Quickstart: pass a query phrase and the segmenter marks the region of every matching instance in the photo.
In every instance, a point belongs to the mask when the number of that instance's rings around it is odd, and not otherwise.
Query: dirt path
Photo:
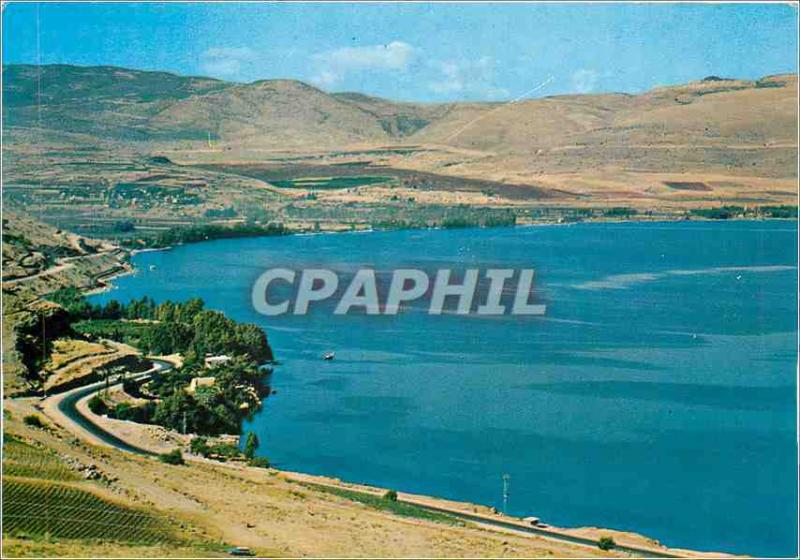
[[[74,267],[73,261],[86,260],[90,260],[113,254],[117,250],[113,249],[112,250],[102,251],[97,253],[81,255],[70,257],[63,257],[56,260],[56,264],[46,269],[30,275],[2,281],[5,286],[11,286],[28,282],[46,276],[54,275]]]

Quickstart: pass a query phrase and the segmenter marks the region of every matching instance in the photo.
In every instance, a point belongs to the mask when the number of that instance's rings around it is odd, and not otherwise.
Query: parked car
[[[228,548],[227,553],[232,556],[254,556],[254,553],[247,547],[239,546]]]

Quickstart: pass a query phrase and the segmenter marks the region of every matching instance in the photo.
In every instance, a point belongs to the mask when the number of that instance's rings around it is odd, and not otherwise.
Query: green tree
[[[254,457],[248,461],[248,465],[255,467],[267,469],[271,467],[270,461],[265,457]]]
[[[597,544],[598,548],[604,551],[608,551],[615,548],[616,544],[613,538],[609,536],[603,536],[599,538]]]
[[[181,451],[179,449],[175,449],[169,452],[161,454],[158,457],[160,461],[168,464],[177,465],[183,465],[185,462],[182,455]]]
[[[383,498],[388,501],[395,502],[398,500],[398,496],[396,491],[394,490],[389,490],[384,494]]]
[[[209,447],[206,438],[202,437],[196,437],[191,440],[190,445],[190,450],[193,454],[205,456],[209,453]]]
[[[91,412],[97,415],[104,415],[108,413],[108,407],[103,399],[96,394],[90,398],[88,402],[88,406]]]
[[[198,408],[194,399],[183,390],[178,390],[159,401],[152,419],[155,423],[163,426],[184,433],[184,424],[187,432],[195,432],[198,424],[197,420]]]
[[[44,424],[39,416],[32,414],[30,415],[26,415],[23,419],[24,424],[30,427],[37,428],[43,428]]]
[[[247,436],[244,451],[244,456],[249,460],[254,458],[257,449],[259,444],[258,438],[254,432],[250,431]]]

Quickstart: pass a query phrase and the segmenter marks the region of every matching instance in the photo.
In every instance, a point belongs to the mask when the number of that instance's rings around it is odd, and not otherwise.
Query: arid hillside
[[[753,81],[709,77],[688,84],[664,87],[640,94],[563,95],[505,103],[400,103],[356,93],[329,93],[293,80],[263,80],[247,84],[109,67],[35,66],[4,66],[4,137],[12,169],[5,179],[21,197],[29,197],[27,185],[63,183],[83,170],[111,187],[118,178],[109,174],[108,162],[163,155],[176,164],[289,166],[280,175],[297,172],[293,165],[329,166],[324,176],[351,175],[356,166],[369,178],[425,173],[425,180],[375,182],[338,189],[275,190],[292,198],[313,197],[318,203],[371,205],[412,200],[418,204],[584,208],[632,207],[640,211],[670,213],[727,205],[744,208],[796,204],[797,128],[797,76],[772,76]],[[492,181],[492,188],[459,188],[458,181]],[[282,210],[259,199],[251,204],[276,216]],[[224,168],[226,180],[236,181],[236,167]],[[38,215],[47,221],[52,212],[42,208]],[[195,190],[200,179],[184,187]]]

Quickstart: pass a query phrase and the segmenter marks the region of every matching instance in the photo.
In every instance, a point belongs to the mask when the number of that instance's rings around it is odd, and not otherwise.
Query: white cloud
[[[234,77],[240,74],[243,64],[250,62],[255,59],[255,52],[248,47],[213,47],[208,49],[202,54],[201,61],[201,67],[202,71],[212,76],[229,77]]]
[[[600,77],[600,73],[594,70],[586,69],[581,69],[574,72],[572,76],[572,84],[574,92],[585,94],[594,91],[595,88]]]
[[[407,43],[400,41],[393,41],[387,44],[358,47],[346,47],[313,55],[312,59],[318,73],[311,80],[322,86],[332,86],[342,81],[349,73],[363,71],[390,71],[401,72],[406,70],[409,66],[416,54],[416,49]]]
[[[444,95],[451,95],[455,94],[460,97],[475,97],[483,99],[496,99],[508,97],[509,91],[495,85],[495,69],[496,63],[493,58],[485,56],[475,60],[449,61],[441,61],[433,63],[434,68],[438,71],[439,77],[428,84],[430,90],[436,93]]]

